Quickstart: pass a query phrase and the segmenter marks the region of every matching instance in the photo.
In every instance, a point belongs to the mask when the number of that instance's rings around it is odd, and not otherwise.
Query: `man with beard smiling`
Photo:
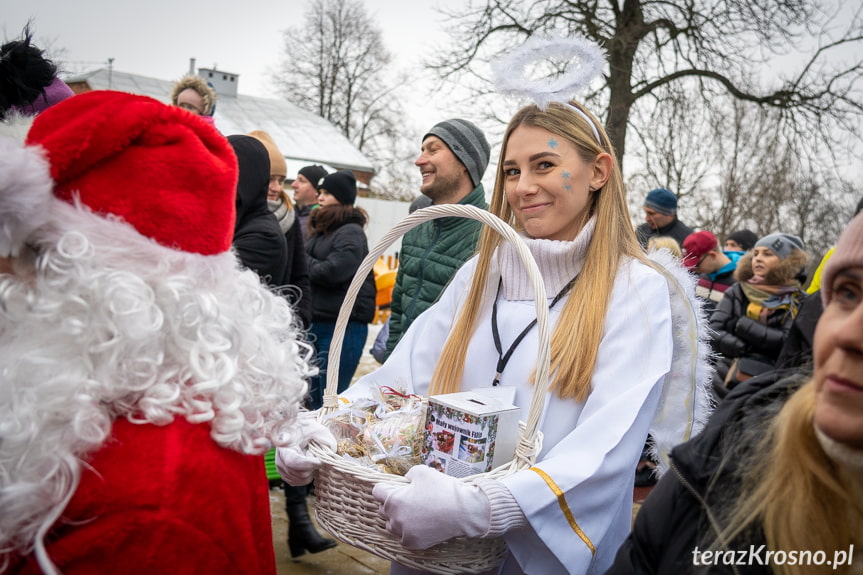
[[[474,254],[482,224],[474,220],[455,217],[448,217],[425,222],[405,234],[402,239],[399,268],[392,298],[389,334],[386,347],[388,356],[416,317],[432,305],[457,269]],[[451,204],[471,205],[484,209],[488,208],[481,180],[489,161],[490,147],[482,131],[469,121],[462,119],[451,119],[436,124],[423,138],[420,154],[415,162],[422,176],[421,192],[432,200],[432,205]]]

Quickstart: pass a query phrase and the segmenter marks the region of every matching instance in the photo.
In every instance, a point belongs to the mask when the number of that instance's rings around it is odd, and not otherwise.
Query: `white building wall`
[[[409,202],[401,201],[384,200],[357,196],[356,205],[363,208],[369,215],[369,222],[365,230],[368,240],[370,251],[376,246],[379,240],[399,222],[409,215]],[[393,255],[400,251],[401,242],[399,238],[385,251],[385,255]]]

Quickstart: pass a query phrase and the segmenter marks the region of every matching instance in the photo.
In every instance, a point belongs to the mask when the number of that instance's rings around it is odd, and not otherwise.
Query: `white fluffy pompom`
[[[45,224],[49,218],[50,206],[53,198],[52,191],[53,183],[50,176],[50,167],[39,148],[25,147],[11,138],[0,137],[0,257],[17,256],[33,231]]]

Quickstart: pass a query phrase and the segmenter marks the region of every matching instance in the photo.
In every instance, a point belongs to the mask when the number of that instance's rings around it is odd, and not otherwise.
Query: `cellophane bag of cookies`
[[[420,456],[423,437],[422,430],[425,417],[425,409],[421,400],[411,400],[398,409],[386,413],[383,418],[370,421],[360,436],[361,442],[372,461],[386,472],[403,475],[413,466],[421,463]]]
[[[372,397],[360,398],[344,405],[337,411],[327,415],[322,422],[336,437],[339,454],[362,465],[376,468],[384,472],[404,475],[412,466],[420,463],[420,454],[423,438],[422,427],[425,416],[425,404],[419,396],[406,393],[402,387],[384,386],[374,389]]]

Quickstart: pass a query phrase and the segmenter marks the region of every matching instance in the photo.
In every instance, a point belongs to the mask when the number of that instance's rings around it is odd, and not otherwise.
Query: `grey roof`
[[[287,101],[243,95],[231,96],[219,94],[214,117],[216,126],[224,135],[245,134],[254,130],[267,131],[289,161],[289,166],[321,163],[340,169],[347,169],[375,173],[371,161],[327,120],[313,113],[306,111]],[[94,90],[109,89],[150,96],[165,103],[170,103],[170,93],[174,82],[102,68],[64,79],[67,83],[85,82]],[[289,173],[288,178],[296,177]]]

